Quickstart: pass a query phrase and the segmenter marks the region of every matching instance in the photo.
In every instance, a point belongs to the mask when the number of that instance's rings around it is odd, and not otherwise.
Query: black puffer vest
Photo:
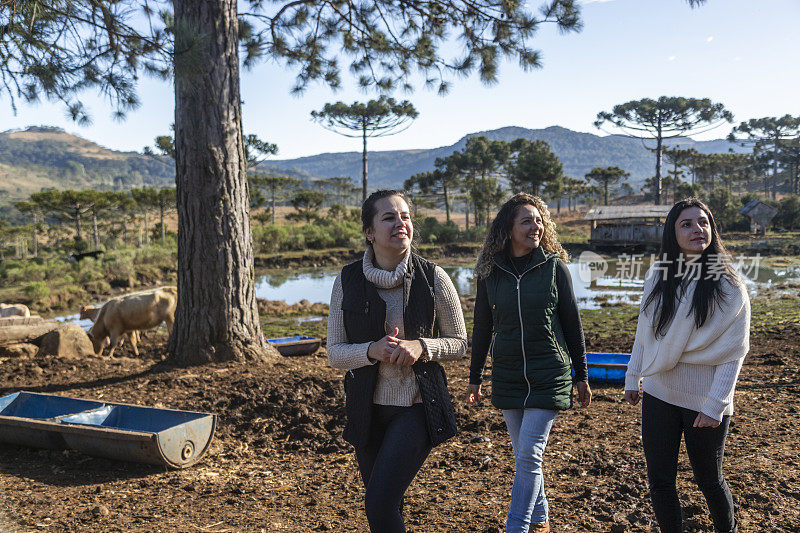
[[[386,335],[386,305],[373,284],[367,280],[363,273],[363,259],[343,267],[341,275],[343,294],[342,309],[348,343],[361,343],[379,340]],[[435,264],[413,253],[403,283],[403,314],[405,339],[414,340],[424,337],[438,337],[438,326],[436,321],[433,288],[435,276]],[[445,372],[439,363],[418,361],[412,366],[419,387],[426,416],[426,423],[432,446],[439,445],[456,434],[455,414],[447,387]],[[365,446],[369,437],[374,391],[378,376],[379,363],[348,371],[345,376],[345,385],[347,421],[343,436],[346,441],[358,448]]]

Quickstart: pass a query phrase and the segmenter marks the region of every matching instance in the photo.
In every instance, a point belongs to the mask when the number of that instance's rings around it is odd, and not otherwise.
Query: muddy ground
[[[341,373],[328,367],[324,355],[282,359],[272,365],[223,364],[179,369],[164,363],[165,338],[152,331],[144,335],[142,356],[136,360],[126,348],[114,359],[0,359],[0,394],[26,390],[85,398],[219,413],[219,426],[210,454],[195,467],[180,471],[94,458],[75,452],[48,451],[0,445],[1,531],[166,531],[199,532],[248,531],[368,531],[361,506],[362,489],[351,450],[340,436],[343,421]],[[800,326],[791,324],[753,334],[751,353],[744,368],[736,395],[736,412],[727,447],[726,474],[734,494],[743,531],[796,531],[800,518],[800,470],[797,441],[800,382]],[[594,402],[589,409],[568,411],[558,417],[546,452],[545,475],[554,531],[654,531],[639,435],[640,410],[621,403],[621,387],[596,385]],[[407,495],[406,517],[409,532],[502,531],[513,473],[510,445],[500,413],[488,404],[469,409],[460,401],[468,376],[466,360],[446,364],[461,429],[460,435],[434,450]],[[678,476],[688,531],[712,531],[702,496],[691,481],[691,469],[683,455]],[[600,351],[629,350],[633,339],[623,334],[610,338],[587,335],[591,350]]]

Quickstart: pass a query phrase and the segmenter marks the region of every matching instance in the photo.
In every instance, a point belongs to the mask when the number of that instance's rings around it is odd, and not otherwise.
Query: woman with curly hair
[[[569,273],[564,263],[569,259],[559,242],[546,204],[539,197],[519,192],[504,204],[493,221],[477,260],[476,273],[478,277],[467,402],[475,406],[481,399],[482,375],[488,353],[492,354],[492,404],[502,410],[514,451],[515,473],[506,525],[506,532],[549,531],[548,506],[543,485],[542,458],[549,434],[558,411],[571,408],[573,383],[577,385],[579,404],[586,408],[591,402],[583,332]]]
[[[646,462],[649,488],[656,518],[662,533],[682,532],[682,511],[676,487],[678,459],[682,438],[696,481],[704,494],[716,532],[734,532],[738,529],[731,492],[722,472],[724,449],[733,408],[734,389],[745,357],[749,350],[750,304],[746,287],[730,263],[709,208],[700,200],[689,198],[676,203],[667,215],[663,231],[660,258],[647,272],[635,339],[626,375],[624,399],[635,406],[642,397],[642,441]]]

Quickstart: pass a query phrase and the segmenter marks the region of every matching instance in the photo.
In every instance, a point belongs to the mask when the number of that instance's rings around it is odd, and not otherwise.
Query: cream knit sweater
[[[625,390],[638,390],[641,381],[643,391],[668,403],[703,413],[717,420],[733,413],[733,400],[735,385],[745,357],[749,349],[750,309],[749,297],[743,285],[723,281],[724,298],[721,304],[713,307],[713,311],[699,330],[694,324],[694,313],[687,316],[694,288],[691,282],[663,338],[655,338],[653,324],[653,304],[646,311],[640,310],[635,341],[626,375]],[[648,270],[641,306],[655,284],[655,274]]]
[[[461,358],[466,351],[467,337],[460,301],[452,282],[447,274],[438,265],[435,269],[434,290],[434,303],[441,336],[434,339],[420,338],[426,349],[428,360],[443,360]],[[370,343],[349,344],[347,340],[341,306],[343,294],[340,274],[335,280],[331,298],[327,328],[327,352],[330,365],[336,368],[348,370],[374,364],[366,355]],[[363,271],[366,278],[375,285],[381,298],[386,302],[386,333],[392,332],[396,326],[399,330],[398,338],[405,338],[403,318],[403,277],[408,267],[409,253],[393,272],[383,270],[373,265],[373,254],[370,247],[364,255]],[[372,402],[379,405],[408,406],[421,402],[421,396],[412,367],[380,363],[379,374]]]

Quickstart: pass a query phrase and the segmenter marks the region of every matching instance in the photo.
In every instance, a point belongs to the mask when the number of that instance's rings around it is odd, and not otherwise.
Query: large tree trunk
[[[178,227],[178,300],[174,326],[169,345],[171,360],[184,365],[236,359],[261,360],[278,352],[266,343],[261,331],[254,289],[254,270],[244,147],[241,125],[241,107],[239,85],[237,7],[236,0],[209,0],[202,2],[175,0],[176,50],[186,50],[175,55],[175,132]]]

